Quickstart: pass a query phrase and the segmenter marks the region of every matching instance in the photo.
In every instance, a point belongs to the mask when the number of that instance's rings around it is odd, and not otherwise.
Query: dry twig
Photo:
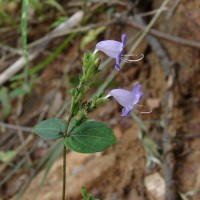
[[[169,127],[172,110],[173,104],[173,94],[171,84],[169,82],[167,90],[165,94],[164,104],[163,105],[164,109],[163,126],[163,152],[164,156],[163,163],[163,172],[166,184],[165,199],[166,200],[177,200],[178,197],[176,189],[176,185],[174,179],[174,178],[175,158],[173,150],[174,145],[173,144],[173,137],[170,132]],[[173,75],[172,74],[168,76],[169,81],[171,79]]]
[[[170,19],[173,15],[178,6],[181,1],[182,0],[175,0],[173,3],[173,4],[170,10],[167,12],[166,19]]]
[[[157,30],[155,29],[151,29],[150,31],[149,29],[149,34],[150,34],[157,37],[165,40],[171,42],[181,45],[195,48],[200,49],[200,42],[196,41],[194,41],[186,39],[176,36],[171,35]],[[138,29],[143,30],[147,27],[146,26],[138,23],[135,21],[131,19],[127,19],[122,22],[130,25]]]
[[[2,122],[0,122],[0,127],[11,129],[19,131],[27,132],[31,132],[32,130],[32,128],[22,126],[10,124]]]
[[[140,17],[144,17],[156,14],[157,13],[159,9],[154,9],[156,10],[153,10],[146,12],[138,14]],[[168,9],[168,7],[164,7],[163,10],[163,11],[167,11]]]
[[[200,137],[200,133],[190,133],[192,134],[178,136],[178,138],[183,139],[185,139],[188,140],[186,139],[190,140],[195,139]]]

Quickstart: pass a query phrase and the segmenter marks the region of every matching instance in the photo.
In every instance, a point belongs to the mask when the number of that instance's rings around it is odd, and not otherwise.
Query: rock
[[[164,180],[159,173],[156,172],[156,173],[146,176],[144,182],[145,182],[145,186],[148,194],[148,197],[152,200],[164,200],[165,190],[165,182]]]

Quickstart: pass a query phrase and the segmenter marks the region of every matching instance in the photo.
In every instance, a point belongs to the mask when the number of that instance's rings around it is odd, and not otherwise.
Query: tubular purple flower
[[[141,90],[141,86],[140,84],[136,84],[135,86],[134,84],[133,90],[131,92],[126,90],[120,89],[115,89],[110,91],[107,96],[113,96],[119,104],[123,106],[122,112],[121,116],[128,116],[132,110],[133,110],[135,105],[139,102],[143,95],[143,92]]]
[[[116,60],[115,68],[116,70],[120,70],[120,65],[122,54],[122,52],[124,48],[126,41],[126,34],[123,34],[121,37],[122,42],[117,41],[113,40],[105,40],[98,43],[96,45],[94,53],[95,53],[99,50],[104,52],[107,55],[112,58],[115,58]]]

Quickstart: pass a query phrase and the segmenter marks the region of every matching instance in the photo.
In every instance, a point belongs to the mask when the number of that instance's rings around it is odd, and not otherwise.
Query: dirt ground
[[[118,87],[131,90],[135,83],[141,83],[144,94],[141,104],[152,108],[152,112],[148,114],[135,113],[146,126],[146,138],[155,142],[158,147],[160,164],[154,164],[149,167],[147,165],[147,158],[149,158],[149,151],[145,138],[141,139],[142,126],[130,116],[124,118],[120,117],[121,107],[112,99],[92,113],[90,117],[109,124],[113,129],[118,143],[104,152],[93,154],[81,154],[71,151],[67,153],[67,199],[74,200],[81,200],[81,187],[84,186],[93,196],[102,200],[200,200],[200,46],[192,46],[193,42],[198,45],[200,41],[200,0],[183,0],[181,1],[170,1],[167,7],[167,11],[163,11],[153,28],[172,37],[164,40],[161,36],[148,35],[137,49],[137,53],[142,53],[146,56],[142,61],[132,64],[127,63],[105,91]],[[120,38],[122,33],[126,32],[129,39],[138,32],[138,28],[130,25],[129,20],[136,21],[138,13],[146,13],[152,10],[158,9],[163,1],[159,0],[145,1],[140,0],[138,4],[134,1],[127,1],[126,4],[93,3],[88,7],[95,17],[87,16],[87,12],[83,15],[89,18],[89,23],[107,22],[112,19],[105,17],[109,9],[115,8],[113,17],[120,18],[121,22],[107,26],[105,31],[97,36],[96,41],[87,45],[83,51],[79,49],[84,33],[80,34],[73,39],[65,50],[44,69],[40,72],[35,85],[29,95],[11,100],[13,109],[7,118],[0,117],[3,122],[32,127],[39,121],[55,116],[68,102],[70,95],[70,90],[74,85],[81,70],[81,58],[85,50],[93,50],[96,42],[105,39],[115,39]],[[0,194],[4,200],[13,199],[33,173],[38,163],[54,143],[40,139],[35,135],[21,131],[1,128],[0,141],[0,151],[18,150],[18,153],[10,166],[0,162],[0,180],[8,179],[0,186]],[[51,168],[37,199],[46,200],[61,199],[62,181],[62,155],[60,155]],[[21,199],[26,200],[32,200],[38,190],[38,186],[45,172],[45,166],[35,176],[29,187]],[[54,40],[45,51],[33,61],[32,66],[38,63],[46,57],[63,38]],[[91,88],[91,94],[97,90],[112,70],[113,62],[110,68],[98,76],[97,81]],[[1,72],[17,58],[13,58],[7,62],[1,62]],[[45,29],[29,35],[33,41],[45,31]],[[81,7],[67,7],[70,16]],[[148,23],[152,18],[152,14],[142,18],[144,23]],[[134,44],[133,42],[126,45],[126,53]],[[12,173],[12,169],[20,163],[25,158],[24,162]],[[7,82],[3,85],[11,89],[11,82]],[[183,39],[183,42],[177,39],[173,40],[173,35]],[[66,117],[66,112],[60,113],[60,118]],[[14,45],[14,41],[7,39],[8,44]],[[190,40],[191,45],[186,44],[185,40]],[[35,27],[32,21],[31,30]],[[102,61],[106,58],[102,54]]]

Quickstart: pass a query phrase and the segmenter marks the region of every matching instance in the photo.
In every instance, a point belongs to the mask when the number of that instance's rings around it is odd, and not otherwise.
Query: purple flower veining
[[[141,90],[141,86],[140,84],[136,84],[135,86],[134,84],[133,90],[131,92],[127,90],[120,89],[116,89],[112,90],[108,93],[108,96],[112,96],[116,99],[118,103],[124,107],[122,110],[122,112],[121,116],[128,116],[132,110],[133,110],[135,105],[139,102],[143,95],[143,92]]]
[[[113,40],[105,40],[98,43],[96,45],[94,53],[95,53],[99,50],[104,52],[107,55],[112,58],[115,58],[116,60],[115,68],[116,70],[120,70],[120,65],[122,54],[122,52],[124,48],[126,41],[126,34],[123,34],[121,37],[122,42],[117,41]]]

